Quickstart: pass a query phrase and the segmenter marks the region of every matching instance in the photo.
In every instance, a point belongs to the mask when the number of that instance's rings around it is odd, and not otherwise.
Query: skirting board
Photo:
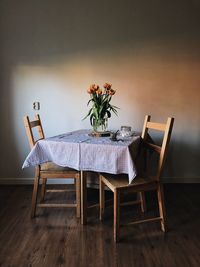
[[[33,184],[34,178],[0,178],[0,184],[3,185],[24,185]],[[200,177],[188,178],[175,177],[171,178],[170,177],[166,177],[162,179],[163,183],[200,183]],[[72,184],[74,183],[73,179],[49,179],[48,182],[48,184]]]

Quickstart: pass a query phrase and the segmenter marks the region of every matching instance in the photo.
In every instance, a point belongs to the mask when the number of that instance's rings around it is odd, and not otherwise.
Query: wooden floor
[[[82,226],[75,216],[75,210],[63,209],[45,209],[39,211],[37,217],[31,220],[30,217],[31,186],[0,186],[0,266],[5,267],[42,267],[67,266],[72,267],[85,266],[90,267],[105,266],[129,266],[154,267],[158,266],[169,267],[177,266],[184,267],[200,267],[200,184],[173,184],[165,186],[165,196],[168,219],[168,233],[164,235],[160,230],[158,223],[151,223],[123,228],[121,234],[121,243],[115,245],[113,241],[112,218],[112,209],[108,208],[103,223],[99,223],[97,209],[90,209],[88,225]],[[130,210],[134,217],[140,210],[136,207],[126,207],[124,214],[125,218],[130,218]],[[158,207],[154,204],[154,194],[150,194],[146,196],[150,202],[148,208],[150,214]],[[88,198],[90,202],[97,200],[98,191],[89,189]],[[73,201],[73,195],[70,195],[69,200]]]

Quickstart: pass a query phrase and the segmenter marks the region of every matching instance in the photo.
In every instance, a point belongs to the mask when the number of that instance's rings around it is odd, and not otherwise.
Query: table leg
[[[86,224],[87,222],[87,178],[84,172],[82,170],[81,173],[81,224]]]

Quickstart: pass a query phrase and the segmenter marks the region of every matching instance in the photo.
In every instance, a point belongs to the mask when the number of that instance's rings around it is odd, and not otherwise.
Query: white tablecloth
[[[134,161],[138,150],[138,146],[140,142],[140,136],[134,136],[130,137],[125,140],[111,141],[109,137],[95,137],[89,136],[90,130],[80,130],[41,140],[38,141],[27,157],[22,167],[23,168],[31,166],[36,166],[46,162],[52,162],[60,166],[73,168],[77,170],[101,172],[116,174],[123,173],[128,174],[130,184],[135,177],[137,173]]]

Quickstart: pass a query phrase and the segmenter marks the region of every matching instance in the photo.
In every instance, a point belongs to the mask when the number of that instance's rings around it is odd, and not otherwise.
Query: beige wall
[[[163,1],[106,1],[24,1],[0,1],[0,15],[1,19],[0,30],[1,39],[0,50],[0,85],[1,89],[0,108],[1,129],[0,138],[2,155],[0,165],[0,178],[33,177],[33,170],[21,170],[22,163],[29,150],[22,122],[23,114],[33,115],[32,102],[40,100],[41,106],[40,113],[44,122],[45,131],[47,136],[64,132],[72,129],[89,128],[89,121],[81,120],[86,113],[88,96],[85,89],[92,83],[98,83],[111,82],[117,91],[113,99],[113,103],[120,107],[119,116],[111,118],[109,122],[110,129],[117,129],[123,124],[129,124],[136,130],[141,130],[145,114],[151,114],[154,119],[162,121],[168,116],[175,116],[175,124],[170,151],[164,176],[169,177],[171,181],[176,178],[191,179],[200,177],[199,161],[200,157],[200,92],[199,88],[200,80],[200,43],[199,22],[200,6],[199,1],[187,1],[175,0],[170,4]]]

